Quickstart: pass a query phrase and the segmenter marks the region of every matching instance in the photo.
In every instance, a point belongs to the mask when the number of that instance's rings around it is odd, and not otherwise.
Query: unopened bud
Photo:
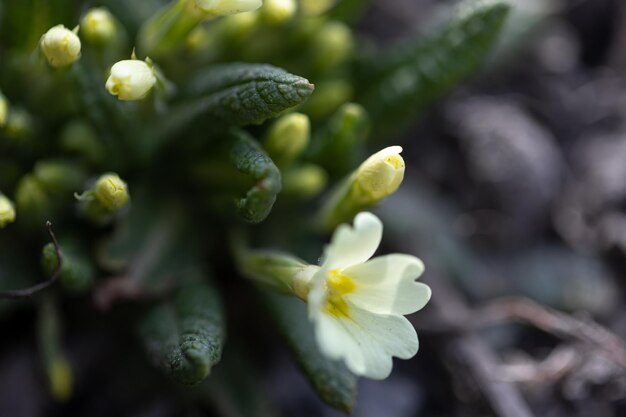
[[[48,30],[42,37],[40,43],[40,48],[51,66],[56,67],[63,67],[71,64],[80,58],[81,48],[81,43],[79,38],[74,31],[68,29],[62,25],[57,25]]]
[[[375,203],[396,191],[404,178],[405,166],[404,160],[400,155],[403,149],[399,146],[392,146],[382,150],[368,158],[358,169],[356,173],[355,182],[354,186],[358,193],[362,193],[362,198]]]
[[[283,194],[296,196],[302,198],[310,198],[316,196],[323,190],[327,183],[328,177],[325,171],[319,166],[312,164],[308,164],[286,171],[283,175]]]
[[[117,96],[118,99],[126,101],[139,100],[146,97],[157,81],[154,69],[151,63],[134,59],[120,61],[113,65],[110,71],[110,75],[106,82],[106,88],[110,94]]]
[[[353,48],[353,39],[351,30],[346,24],[334,21],[325,24],[317,33],[313,39],[312,52],[312,58],[314,67],[318,70],[323,71],[334,67],[346,60]]]
[[[287,165],[299,156],[307,148],[310,138],[310,121],[307,115],[299,113],[292,113],[281,117],[270,127],[265,141],[264,146],[270,157],[279,165]]]
[[[380,203],[383,199],[397,190],[403,180],[405,168],[404,162],[399,154],[403,149],[399,146],[392,146],[382,150],[371,156],[359,166],[359,168],[343,181],[331,195],[321,214],[320,220],[322,227],[329,230],[352,218],[358,213]]]
[[[296,0],[265,0],[261,12],[261,17],[271,24],[281,24],[291,19],[295,14],[297,7]]]
[[[337,0],[300,0],[300,9],[302,14],[308,16],[316,16],[324,13],[334,6]]]
[[[81,32],[86,40],[94,44],[105,44],[116,38],[117,28],[116,21],[113,15],[104,7],[90,9],[81,21]]]
[[[205,17],[212,17],[229,15],[256,10],[262,6],[263,2],[262,0],[191,0],[197,11]]]
[[[45,218],[50,216],[52,211],[51,202],[49,197],[40,183],[31,173],[22,177],[18,183],[15,193],[15,199],[17,210],[20,216],[29,226],[33,226],[42,222]]]
[[[127,185],[117,174],[109,173],[101,176],[97,181],[93,190],[95,198],[103,207],[110,211],[114,211],[120,209],[128,203],[130,198]]]
[[[8,112],[8,102],[2,93],[0,93],[0,127],[4,126],[6,124]]]
[[[74,191],[79,188],[86,178],[86,175],[83,169],[75,163],[64,161],[44,160],[36,163],[33,172],[34,176],[41,186],[45,189],[48,194],[61,197],[66,196],[71,196]]]
[[[3,228],[7,225],[14,222],[16,218],[16,214],[14,205],[4,194],[0,193],[0,228]]]

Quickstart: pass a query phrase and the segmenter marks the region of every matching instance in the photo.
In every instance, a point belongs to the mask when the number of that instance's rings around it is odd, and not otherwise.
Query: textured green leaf
[[[304,78],[289,73],[282,69],[268,65],[236,63],[215,66],[199,74],[188,84],[187,95],[195,98],[183,105],[184,111],[189,119],[202,115],[207,115],[235,125],[261,124],[266,120],[277,116],[285,110],[305,102],[315,87]]]
[[[367,86],[358,99],[367,109],[372,117],[376,136],[384,136],[404,127],[422,109],[446,93],[461,81],[476,71],[496,43],[510,8],[509,4],[503,0],[468,0],[461,5],[457,14],[450,22],[434,34],[424,39],[412,40],[384,54],[379,51],[359,64],[357,68],[360,85]]]
[[[264,151],[258,142],[247,133],[239,130],[231,131],[232,139],[229,152],[229,159],[238,171],[250,177],[254,182],[253,187],[248,190],[245,197],[236,200],[236,207],[245,220],[252,223],[262,222],[269,214],[282,187],[281,173],[274,163]]]
[[[279,330],[286,340],[298,363],[321,398],[329,405],[339,410],[350,413],[356,400],[357,384],[357,377],[349,371],[343,363],[329,359],[320,352],[315,339],[313,324],[308,319],[306,304],[294,297],[270,292],[262,291],[261,296],[277,325]]]
[[[140,323],[140,334],[150,358],[157,367],[176,381],[185,385],[194,385],[202,381],[210,372],[212,367],[220,361],[225,337],[224,322],[221,304],[216,290],[210,284],[195,284],[181,289],[172,302],[166,302],[151,309]]]

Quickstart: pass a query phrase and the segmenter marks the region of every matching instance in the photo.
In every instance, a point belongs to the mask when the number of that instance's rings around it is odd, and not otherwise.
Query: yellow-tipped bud
[[[3,228],[7,225],[14,222],[16,218],[16,214],[14,205],[4,194],[0,193],[0,228]]]
[[[296,0],[265,0],[261,12],[262,17],[268,22],[272,24],[281,24],[291,19],[294,15],[297,9]]]
[[[0,127],[4,126],[6,124],[8,112],[8,102],[2,93],[0,93]]]
[[[62,25],[57,25],[48,30],[42,37],[40,41],[40,47],[49,64],[54,67],[63,67],[71,64],[80,58],[81,50],[81,43],[79,38],[75,32],[68,29]]]
[[[329,230],[341,223],[352,218],[358,213],[372,207],[397,190],[403,180],[405,168],[404,159],[399,155],[402,150],[401,146],[392,146],[382,150],[371,156],[340,184],[332,194],[322,210],[320,220],[322,227]]]
[[[404,177],[405,167],[404,159],[399,155],[402,150],[401,146],[392,146],[382,150],[371,156],[367,160],[361,164],[356,173],[354,186],[358,192],[362,193],[364,198],[376,202],[393,193],[398,189]]]
[[[303,15],[310,16],[316,16],[326,12],[327,11],[336,4],[337,0],[300,0],[300,9]]]
[[[307,115],[299,113],[291,113],[279,118],[270,128],[265,141],[264,146],[271,158],[279,165],[286,165],[298,157],[307,148],[310,138],[310,121]]]
[[[96,44],[104,44],[109,42],[115,38],[117,30],[115,17],[104,7],[100,7],[98,8],[92,8],[86,13],[81,22],[81,32],[87,41]]]
[[[116,96],[121,100],[128,101],[139,100],[146,97],[157,81],[154,69],[150,63],[140,60],[132,59],[130,60],[122,60],[113,65],[110,71],[110,75],[106,82],[106,88],[109,93]]]
[[[121,208],[127,204],[130,198],[127,185],[117,174],[109,173],[101,176],[96,183],[94,189],[94,195],[97,201],[105,208],[110,211],[113,211]]]
[[[263,2],[262,0],[191,0],[197,11],[204,16],[208,17],[223,16],[256,10],[262,6]]]

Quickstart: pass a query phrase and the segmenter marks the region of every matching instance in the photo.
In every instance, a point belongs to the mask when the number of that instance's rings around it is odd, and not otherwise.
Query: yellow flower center
[[[338,317],[350,317],[350,310],[348,305],[344,299],[344,296],[352,292],[356,289],[356,284],[350,277],[344,274],[338,269],[334,269],[327,272],[326,283],[326,302],[324,306],[324,310],[331,315]]]

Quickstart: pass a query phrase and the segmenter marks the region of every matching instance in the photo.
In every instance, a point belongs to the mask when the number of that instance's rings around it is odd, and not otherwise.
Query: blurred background
[[[421,351],[411,361],[396,361],[393,374],[385,381],[361,381],[354,417],[478,416],[609,417],[626,415],[626,309],[623,303],[626,237],[626,3],[619,0],[512,0],[515,7],[501,45],[481,72],[423,115],[396,143],[403,146],[408,174],[400,191],[377,209],[386,224],[387,251],[415,253],[428,265],[425,280],[434,289],[431,304],[411,318],[420,335]],[[150,367],[136,343],[123,306],[111,312],[84,314],[86,300],[67,304],[67,353],[76,370],[75,395],[67,405],[54,404],[48,397],[39,368],[34,331],[21,323],[36,320],[33,311],[18,312],[14,319],[0,322],[0,416],[125,416],[146,417],[222,415],[227,417],[243,415],[224,401],[219,387],[206,386],[205,404],[185,402],[190,393],[176,388]],[[255,363],[263,392],[263,413],[249,409],[250,416],[272,415],[329,417],[342,415],[322,404],[267,326],[247,304],[246,290],[237,287],[238,301],[229,300],[228,315],[246,324],[228,339],[240,339]],[[369,42],[385,46],[433,25],[444,2],[430,0],[373,0],[357,30]],[[225,360],[245,367],[231,349]],[[237,386],[237,374],[228,375]]]

